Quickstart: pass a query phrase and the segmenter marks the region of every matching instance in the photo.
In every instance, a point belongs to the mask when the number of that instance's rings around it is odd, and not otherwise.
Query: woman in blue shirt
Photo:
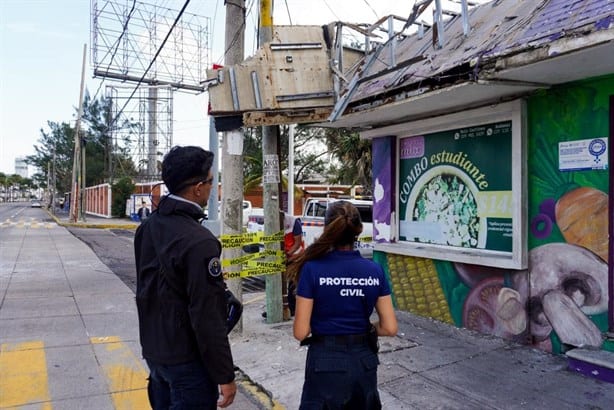
[[[294,336],[303,344],[309,344],[300,409],[381,409],[381,404],[377,388],[377,350],[369,342],[369,332],[373,326],[378,336],[394,336],[397,332],[397,323],[390,294],[390,287],[381,266],[364,258],[354,248],[354,243],[363,229],[358,209],[346,200],[329,203],[325,218],[325,225],[322,235],[299,256],[290,273],[299,276],[294,327]],[[375,307],[380,321],[371,324],[369,318]]]

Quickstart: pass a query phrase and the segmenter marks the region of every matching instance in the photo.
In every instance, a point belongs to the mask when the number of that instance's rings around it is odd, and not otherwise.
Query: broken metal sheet
[[[327,119],[331,112],[332,106],[324,107],[310,109],[296,110],[261,111],[255,111],[245,112],[243,115],[243,124],[246,126],[251,127],[271,125],[292,124],[300,124],[321,122]]]
[[[506,82],[500,83],[495,82],[481,83],[467,82],[392,102],[385,105],[349,113],[332,123],[321,123],[319,126],[340,128],[342,127],[364,129],[377,125],[378,127],[397,123],[407,122],[423,118],[465,110],[482,105],[484,101],[506,101],[514,99],[519,96],[543,87],[539,84],[515,83]]]
[[[464,36],[462,19],[457,16],[445,22],[445,42],[442,49],[436,49],[433,45],[433,30],[426,31],[422,39],[417,34],[406,37],[396,44],[396,61],[405,61],[422,55],[423,60],[402,68],[403,73],[398,75],[390,73],[367,81],[359,81],[350,100],[350,106],[361,100],[375,98],[379,95],[392,93],[399,89],[418,87],[427,80],[453,84],[455,80],[477,79],[486,65],[499,58],[549,46],[558,40],[568,37],[572,38],[599,31],[614,31],[614,2],[610,0],[541,0],[537,1],[497,0],[472,8],[469,12],[469,22],[471,30],[468,36]],[[389,55],[388,50],[382,50],[377,61],[358,75],[359,79],[371,76],[388,68],[389,61],[382,57]],[[546,53],[543,58],[551,58],[550,54]],[[389,44],[382,47],[393,47]]]

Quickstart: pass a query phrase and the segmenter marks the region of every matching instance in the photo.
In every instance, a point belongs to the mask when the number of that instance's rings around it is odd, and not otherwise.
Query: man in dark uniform
[[[147,203],[144,201],[142,201],[142,205],[137,212],[137,213],[139,220],[139,221],[143,221],[150,216],[150,211],[148,207],[147,208]]]
[[[137,290],[136,294],[142,352],[150,370],[148,394],[153,409],[179,408],[184,409],[211,409],[230,406],[236,393],[234,367],[226,330],[227,302],[220,264],[221,245],[211,232],[198,223],[204,216],[202,209],[208,200],[213,182],[211,167],[215,156],[199,147],[173,147],[162,162],[162,178],[170,194],[162,198],[156,210],[137,229],[134,242],[137,272]]]

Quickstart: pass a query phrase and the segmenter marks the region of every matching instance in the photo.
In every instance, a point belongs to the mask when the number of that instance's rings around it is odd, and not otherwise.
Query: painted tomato
[[[473,330],[486,334],[492,334],[500,337],[511,338],[515,336],[506,331],[501,323],[499,323],[496,313],[498,294],[504,285],[503,276],[491,277],[482,280],[473,287],[469,293],[463,305],[463,326],[469,329]]]

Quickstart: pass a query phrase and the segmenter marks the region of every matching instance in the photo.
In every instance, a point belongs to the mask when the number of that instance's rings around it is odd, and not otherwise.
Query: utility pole
[[[81,141],[81,163],[82,167],[81,176],[81,184],[82,182],[80,193],[81,197],[80,218],[82,221],[86,221],[87,200],[86,189],[87,186],[86,181],[86,142],[84,138]]]
[[[71,204],[70,209],[71,215],[70,222],[77,222],[80,214],[80,206],[81,206],[79,198],[81,189],[80,188],[80,181],[84,176],[81,175],[81,149],[80,128],[83,106],[83,99],[85,76],[86,55],[87,45],[83,44],[83,51],[81,81],[77,117],[74,137],[75,141],[73,163],[71,189]]]
[[[280,231],[280,224],[279,159],[278,152],[279,126],[262,126],[263,175],[263,189],[264,229],[265,234],[271,235]],[[266,275],[265,281],[266,291],[266,301],[267,323],[277,323],[283,321],[282,296],[282,282],[281,273]],[[260,46],[271,41],[273,33],[273,0],[260,0],[260,21],[258,41]],[[270,244],[270,246],[279,250],[279,244]]]
[[[222,152],[222,214],[222,235],[237,235],[242,233],[242,209],[244,179],[243,174],[243,134],[241,128],[223,133]],[[226,0],[225,37],[225,49],[224,64],[229,67],[242,62],[244,58],[245,4],[245,0]],[[242,301],[242,293],[241,278],[228,280],[228,287],[238,299]],[[241,249],[224,249],[223,254],[223,259],[231,259],[241,255]],[[227,269],[229,273],[239,271],[241,266],[232,266]],[[236,331],[242,332],[242,319],[235,327]]]

